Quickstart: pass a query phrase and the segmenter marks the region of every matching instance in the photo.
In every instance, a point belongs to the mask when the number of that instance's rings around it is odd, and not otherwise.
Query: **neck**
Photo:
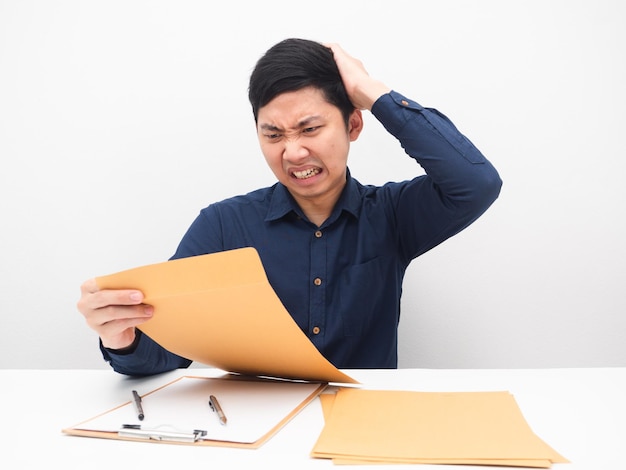
[[[329,218],[341,194],[343,187],[341,187],[331,193],[312,198],[300,197],[293,196],[298,204],[309,221],[310,221],[319,227]]]
[[[307,219],[318,227],[319,227],[327,220],[330,215],[331,212],[329,211],[320,212],[304,211],[307,218]]]

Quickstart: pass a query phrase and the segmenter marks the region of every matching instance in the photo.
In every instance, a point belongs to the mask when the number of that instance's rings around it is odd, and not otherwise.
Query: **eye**
[[[273,133],[269,134],[264,134],[264,136],[267,140],[271,141],[275,141],[279,139],[281,136],[281,134],[276,133]]]
[[[305,134],[311,134],[316,132],[320,127],[321,126],[312,126],[314,127],[310,127],[304,128],[302,132]]]

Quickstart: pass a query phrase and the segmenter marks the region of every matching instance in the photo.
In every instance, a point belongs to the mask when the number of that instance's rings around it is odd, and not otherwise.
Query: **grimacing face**
[[[312,86],[295,91],[283,93],[277,96],[259,110],[257,122],[257,131],[261,149],[270,168],[276,177],[289,191],[303,209],[310,205],[331,204],[331,208],[339,197],[346,181],[347,161],[350,144],[358,138],[363,126],[362,116],[360,110],[355,110],[350,117],[347,127],[340,110],[325,99],[321,91]]]

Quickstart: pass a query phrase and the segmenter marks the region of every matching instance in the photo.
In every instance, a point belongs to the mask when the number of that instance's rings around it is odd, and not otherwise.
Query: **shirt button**
[[[401,101],[402,105],[407,106],[409,105],[408,101],[404,100]]]
[[[321,330],[320,329],[319,327],[315,326],[312,330],[313,334],[317,335],[318,334],[319,334]]]
[[[314,281],[313,281],[316,286],[320,286],[322,283],[322,282],[321,278],[315,278]]]
[[[322,236],[322,231],[319,230],[315,232],[315,237],[317,238],[321,238]]]

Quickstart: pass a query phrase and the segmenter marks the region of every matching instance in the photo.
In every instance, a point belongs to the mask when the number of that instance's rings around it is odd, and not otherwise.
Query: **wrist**
[[[116,338],[100,338],[101,345],[112,353],[120,354],[131,352],[136,348],[140,336],[135,328],[132,328]]]
[[[369,80],[358,87],[355,91],[355,101],[354,105],[360,109],[365,109],[370,110],[375,102],[382,96],[390,92],[392,90],[388,86],[381,82],[376,80]]]

